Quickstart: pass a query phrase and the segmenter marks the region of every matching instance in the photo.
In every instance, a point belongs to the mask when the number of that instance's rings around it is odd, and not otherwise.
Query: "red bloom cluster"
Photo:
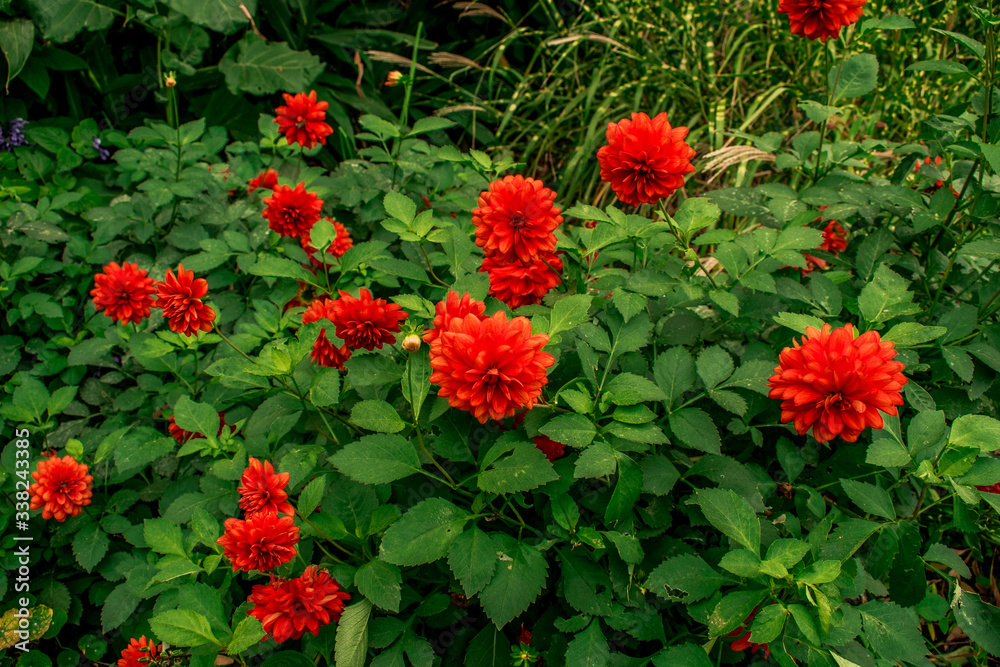
[[[548,336],[543,334],[532,335],[530,322],[525,317],[517,317],[509,321],[502,310],[488,319],[471,312],[463,317],[453,317],[439,333],[430,350],[430,364],[433,370],[430,381],[440,387],[438,395],[447,398],[450,406],[469,412],[483,424],[489,419],[499,420],[512,415],[523,407],[531,408],[547,382],[546,369],[554,364],[554,357],[541,349],[548,341]]]
[[[851,324],[831,331],[830,325],[824,324],[821,332],[809,326],[801,345],[793,341],[794,347],[784,349],[779,356],[780,363],[769,380],[770,398],[781,398],[781,423],[793,421],[797,432],[804,436],[811,428],[817,441],[826,443],[838,435],[848,442],[855,442],[866,425],[880,430],[884,424],[879,411],[892,415],[898,414],[895,406],[904,404],[900,392],[907,379],[901,374],[904,364],[892,360],[896,355],[893,342],[882,342],[878,331],[869,331],[856,338]]]
[[[472,314],[480,319],[484,319],[485,303],[473,299],[468,293],[460,295],[454,291],[449,291],[445,300],[438,302],[435,306],[435,316],[433,320],[433,327],[423,333],[423,340],[432,346],[438,341],[442,332],[447,330],[451,322],[455,318],[464,319],[467,315]]]
[[[555,192],[543,186],[541,181],[517,175],[490,183],[488,190],[481,193],[478,208],[473,210],[473,223],[476,227],[476,244],[484,249],[485,257],[480,272],[488,273],[490,280],[490,294],[503,301],[512,308],[539,303],[548,291],[561,283],[562,262],[555,254],[556,238],[553,232],[563,220],[560,208],[554,205]]]
[[[183,444],[193,439],[202,438],[206,437],[204,434],[196,432],[190,432],[183,429],[176,424],[174,416],[172,414],[168,420],[168,432],[178,443]],[[221,436],[223,430],[226,425],[225,420],[225,411],[218,412],[220,422],[219,429],[216,437]]]
[[[399,332],[401,322],[409,316],[399,305],[388,303],[383,299],[374,299],[367,289],[362,288],[358,299],[340,289],[340,299],[331,302],[327,307],[332,314],[329,318],[335,325],[336,334],[351,349],[363,348],[367,350],[381,349],[384,344],[394,344],[396,339],[393,334]]]
[[[822,243],[816,248],[837,256],[839,252],[847,248],[847,242],[846,231],[838,221],[830,220],[824,229]],[[808,274],[817,269],[824,270],[828,267],[827,261],[808,253],[802,253],[808,265],[800,270],[803,276]],[[813,221],[818,222],[822,220],[822,216]],[[827,208],[823,206],[821,210]]]
[[[320,627],[339,620],[347,601],[351,596],[342,590],[336,580],[331,578],[327,571],[318,569],[316,565],[309,565],[300,577],[287,580],[273,577],[268,585],[254,585],[248,601],[255,605],[247,614],[259,619],[265,632],[265,640],[269,634],[279,643],[292,639],[300,639],[306,631],[318,636]]]
[[[249,180],[247,187],[247,193],[249,194],[260,188],[273,190],[278,183],[278,171],[269,168],[256,177]]]
[[[53,455],[38,463],[37,470],[31,474],[35,482],[28,487],[30,498],[30,510],[42,509],[42,519],[54,518],[59,522],[64,522],[67,516],[78,516],[84,506],[91,504],[93,476],[88,474],[88,465],[77,462],[74,457],[67,455],[60,459]]]
[[[276,513],[256,512],[245,519],[229,518],[224,521],[224,533],[216,542],[223,547],[223,554],[230,562],[234,572],[238,570],[266,572],[293,559],[297,553],[295,546],[299,539],[299,530],[291,516],[280,516]]]
[[[336,258],[342,257],[353,245],[353,241],[347,228],[341,223],[328,218],[324,218],[332,223],[336,232],[336,236],[327,249],[326,254],[331,255]],[[312,226],[300,238],[301,245],[303,249],[309,257],[311,263],[316,267],[321,267],[328,263],[315,256],[318,249],[312,246],[310,236]]]
[[[153,296],[157,290],[155,281],[147,276],[147,272],[138,268],[138,264],[125,262],[121,265],[113,262],[104,267],[104,273],[95,274],[95,286],[90,292],[97,310],[104,310],[106,315],[113,320],[126,324],[130,322],[137,324],[143,319],[149,316],[154,303]]]
[[[335,367],[342,371],[345,369],[344,363],[349,359],[352,353],[350,348],[345,344],[338,348],[326,335],[326,328],[322,328],[314,345],[311,356],[314,362],[325,367]],[[325,319],[332,323],[334,314],[332,300],[326,298],[314,301],[302,315],[303,323],[306,324]]]
[[[767,644],[758,644],[750,641],[750,637],[751,633],[749,628],[759,608],[755,608],[753,612],[747,618],[742,625],[727,635],[730,638],[739,637],[729,645],[733,651],[742,651],[750,648],[752,653],[756,653],[758,650],[763,649],[765,659],[770,656],[770,651]]]
[[[308,96],[304,93],[293,95],[286,93],[282,94],[285,101],[285,106],[279,106],[275,109],[276,117],[274,121],[279,125],[279,132],[284,134],[289,145],[296,143],[306,149],[312,149],[317,143],[326,145],[326,137],[333,133],[332,127],[324,122],[329,102],[317,102],[317,95],[315,91],[311,91]]]
[[[262,200],[266,207],[261,216],[268,220],[270,229],[282,235],[297,238],[307,234],[316,221],[320,219],[322,207],[324,202],[314,194],[306,191],[304,183],[299,183],[294,189],[289,186],[275,185],[272,195]]]
[[[156,664],[158,651],[157,646],[153,641],[148,639],[143,635],[137,640],[134,638],[130,639],[129,645],[121,651],[121,657],[117,662],[117,667],[152,667]]]
[[[684,185],[684,176],[695,170],[689,161],[696,153],[684,140],[688,133],[688,128],[681,126],[673,128],[667,120],[667,114],[663,112],[651,119],[644,113],[632,113],[631,118],[608,124],[606,132],[607,145],[600,148],[597,153],[602,180],[610,183],[611,188],[622,202],[635,206],[657,203],[660,199],[668,197]]]
[[[488,273],[490,280],[490,294],[505,303],[512,309],[531,304],[539,304],[549,291],[562,283],[560,273],[563,268],[563,261],[554,253],[539,255],[529,262],[521,262],[517,261],[506,264],[488,256],[484,258],[480,271]]]
[[[128,322],[138,323],[144,318],[149,316],[153,306],[163,309],[171,330],[189,336],[195,335],[199,331],[210,331],[216,316],[215,311],[200,300],[208,292],[208,283],[203,279],[195,279],[193,271],[185,271],[183,265],[179,265],[177,276],[168,268],[164,281],[158,282],[146,276],[146,272],[134,264],[125,263],[121,267],[114,261],[104,267],[104,273],[95,274],[95,287],[91,292],[97,310],[104,310],[109,317],[124,324]]]
[[[862,15],[866,0],[779,0],[778,12],[788,15],[792,33],[812,40],[819,39],[824,42],[840,33],[841,28],[856,23]]]
[[[262,462],[255,458],[250,458],[248,466],[241,477],[241,486],[237,489],[241,496],[239,505],[245,512],[248,517],[261,513],[270,514],[282,513],[290,516],[294,515],[294,509],[288,501],[288,493],[283,489],[287,486],[290,476],[287,472],[276,474],[272,464],[268,461]]]
[[[540,434],[533,439],[536,448],[543,452],[547,459],[551,462],[563,456],[565,452],[565,446],[561,443],[555,441],[545,435]]]

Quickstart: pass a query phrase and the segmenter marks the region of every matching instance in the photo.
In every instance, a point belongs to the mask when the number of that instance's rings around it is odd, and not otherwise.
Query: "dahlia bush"
[[[880,70],[878,53],[860,51],[859,39],[907,39],[915,24],[861,0],[780,0],[771,41],[816,50],[831,61],[818,91],[803,83],[788,127],[766,133],[732,132],[735,177],[707,176],[706,130],[672,107],[629,110],[595,134],[603,143],[589,154],[599,194],[589,201],[566,201],[560,173],[530,173],[515,152],[477,150],[445,112],[428,114],[409,103],[427,66],[417,62],[388,80],[405,91],[398,117],[376,100],[343,131],[344,107],[307,77],[270,98],[251,138],[178,113],[186,78],[212,74],[179,68],[161,82],[158,113],[127,133],[53,119],[29,121],[15,143],[0,145],[1,423],[10,437],[2,451],[0,665],[455,667],[704,667],[757,664],[833,667],[993,665],[1000,656],[1000,612],[996,580],[1000,539],[1000,269],[1000,147],[995,39],[1000,17],[971,7],[987,42],[942,28],[923,38],[957,43],[961,59],[913,61],[906,72]],[[906,144],[884,140],[868,116],[887,87],[909,77],[962,91],[963,103],[927,110],[924,132]],[[133,20],[177,27],[170,44],[208,45],[207,34],[179,21],[193,9],[178,1],[167,18],[149,1]],[[205,23],[250,16],[255,2],[205,17]],[[417,30],[410,57],[437,65],[420,48],[435,49]],[[260,62],[241,53],[244,76]]]

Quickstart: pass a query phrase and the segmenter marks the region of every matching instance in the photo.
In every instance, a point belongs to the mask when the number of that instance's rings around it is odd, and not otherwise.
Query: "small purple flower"
[[[9,135],[5,140],[2,134],[2,125],[0,125],[0,150],[10,151],[16,147],[28,144],[24,134],[23,129],[27,122],[21,118],[17,118],[9,123]]]
[[[98,151],[101,160],[105,161],[109,159],[111,154],[109,150],[101,147],[101,142],[100,137],[94,136],[92,144],[93,148]]]

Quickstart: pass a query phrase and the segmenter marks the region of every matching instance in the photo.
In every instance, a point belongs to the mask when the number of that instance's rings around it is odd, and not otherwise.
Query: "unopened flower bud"
[[[384,85],[390,87],[398,85],[403,75],[400,71],[394,71],[389,72],[386,80]]]
[[[165,78],[165,86],[170,89],[176,85],[176,80],[173,76],[167,75]]]
[[[419,350],[421,345],[421,340],[419,336],[415,334],[410,334],[404,338],[402,345],[403,349],[409,352],[415,352]]]

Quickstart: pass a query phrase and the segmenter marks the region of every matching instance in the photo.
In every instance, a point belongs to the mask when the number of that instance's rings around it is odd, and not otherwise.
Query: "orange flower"
[[[664,111],[651,120],[645,113],[632,113],[631,118],[608,124],[606,132],[607,145],[600,148],[597,153],[602,180],[610,183],[612,189],[622,202],[635,206],[645,203],[654,204],[663,198],[668,197],[684,185],[684,175],[696,170],[689,161],[696,153],[684,140],[688,133],[688,128],[682,126],[673,128],[667,120],[667,115]]]
[[[237,491],[242,495],[238,505],[246,512],[247,517],[259,513],[281,513],[294,516],[294,510],[291,504],[287,502],[288,494],[284,489],[288,482],[290,475],[286,472],[276,474],[272,465],[268,460],[261,463],[258,459],[251,457],[241,479],[241,485]]]
[[[794,347],[784,349],[780,355],[780,365],[774,369],[775,374],[769,379],[770,397],[781,399],[781,423],[793,421],[797,432],[804,436],[811,428],[817,441],[826,442],[838,436],[849,442],[855,442],[866,425],[879,430],[884,426],[880,412],[896,416],[896,406],[904,404],[900,391],[908,380],[901,374],[904,364],[892,360],[896,355],[893,342],[882,342],[877,331],[869,331],[856,338],[851,324],[831,331],[830,324],[824,324],[821,332],[809,326],[801,345],[793,341]]]
[[[216,318],[216,312],[200,300],[208,293],[208,285],[205,279],[194,279],[194,271],[186,271],[180,263],[176,277],[170,268],[166,272],[165,280],[157,284],[158,298],[155,305],[164,310],[164,317],[168,318],[170,330],[189,336],[195,335],[199,331],[211,331],[212,323]]]
[[[480,271],[488,273],[490,281],[490,294],[505,303],[512,309],[531,304],[539,304],[549,291],[562,283],[559,273],[563,268],[563,262],[554,252],[539,255],[530,262],[520,262],[502,263],[488,256],[484,258]]]
[[[216,541],[224,550],[223,555],[230,561],[234,572],[238,570],[266,572],[293,559],[297,553],[295,546],[299,539],[299,528],[295,526],[292,517],[262,512],[249,515],[246,520],[231,518],[224,520],[224,534]]]
[[[117,662],[118,667],[150,667],[156,663],[158,650],[157,645],[152,641],[142,636],[137,640],[134,638],[130,639],[130,643],[121,653],[121,657]],[[140,660],[145,657],[147,660]]]
[[[400,331],[400,323],[409,316],[399,305],[387,303],[384,299],[373,299],[371,293],[362,287],[359,292],[360,298],[355,298],[343,290],[339,291],[340,299],[333,301],[328,307],[332,312],[331,318],[335,325],[336,336],[344,340],[348,348],[354,349],[363,348],[370,351],[382,348],[385,343],[394,344],[396,339],[393,334]]]
[[[306,191],[304,183],[300,182],[294,189],[289,186],[276,185],[271,196],[262,200],[266,207],[261,216],[268,220],[270,229],[282,235],[297,238],[306,234],[320,217],[322,208],[324,202],[314,194]]]
[[[550,253],[555,250],[556,238],[552,232],[562,222],[561,209],[553,204],[556,193],[544,187],[541,181],[519,175],[510,175],[501,180],[490,183],[487,190],[480,194],[477,208],[472,211],[477,246],[483,248],[486,256],[493,257],[498,261],[507,262],[518,259],[527,263],[541,253]]]
[[[275,641],[280,643],[290,639],[299,639],[308,631],[318,636],[320,627],[339,620],[346,601],[352,597],[342,590],[336,580],[331,578],[327,570],[321,570],[315,565],[309,565],[300,577],[287,580],[272,577],[270,584],[254,586],[248,600],[255,607],[246,613],[259,619],[267,636],[272,635]]]
[[[734,651],[743,651],[750,647],[751,653],[755,653],[763,647],[765,660],[770,656],[770,651],[767,644],[760,644],[751,642],[749,638],[751,633],[749,628],[759,608],[755,608],[753,612],[749,615],[742,625],[727,635],[730,638],[737,637],[739,638],[732,642],[730,648]]]
[[[339,348],[326,336],[326,328],[322,328],[314,345],[311,356],[312,360],[319,365],[326,367],[335,367],[342,371],[345,369],[344,364],[351,356],[352,350],[345,344]],[[324,298],[313,302],[302,315],[303,323],[306,324],[325,319],[332,324],[335,311],[333,307],[334,301]]]
[[[482,321],[475,313],[452,319],[430,352],[430,364],[433,370],[430,381],[440,387],[438,395],[446,398],[452,407],[469,412],[482,424],[490,418],[497,420],[510,416],[523,407],[532,408],[547,381],[546,369],[554,364],[554,357],[541,349],[550,338],[543,334],[532,335],[530,321],[522,316],[508,321],[505,313],[501,311]]]
[[[83,507],[91,503],[93,477],[88,474],[88,465],[77,462],[70,454],[61,458],[53,457],[39,461],[36,471],[31,474],[36,483],[29,485],[30,503],[30,510],[42,509],[42,519],[54,518],[59,522],[64,522],[67,516],[76,516],[81,513]]]
[[[296,143],[307,149],[313,148],[317,143],[325,145],[327,136],[333,133],[331,126],[324,122],[329,102],[317,102],[317,96],[315,91],[311,91],[308,96],[304,92],[293,96],[287,93],[282,93],[286,106],[279,106],[275,109],[276,117],[274,122],[279,124],[279,132],[284,134],[289,145]]]
[[[485,303],[474,299],[467,293],[463,293],[460,298],[458,293],[454,291],[449,291],[445,299],[435,304],[435,315],[432,328],[424,332],[423,340],[432,345],[439,339],[440,333],[448,328],[448,324],[455,318],[464,318],[467,314],[472,314],[484,320]]]
[[[268,189],[272,190],[278,183],[278,171],[269,168],[256,177],[249,180],[247,187],[247,195],[259,188]]]
[[[138,268],[138,264],[125,262],[120,266],[114,261],[104,267],[104,273],[95,274],[95,286],[90,292],[97,310],[103,310],[108,317],[123,324],[131,322],[137,324],[144,318],[148,317],[154,302],[152,295],[156,293],[156,282],[147,276],[147,272]]]
[[[788,15],[792,33],[814,40],[819,39],[824,42],[831,37],[837,37],[842,27],[856,23],[861,17],[866,0],[779,0],[778,12]]]

